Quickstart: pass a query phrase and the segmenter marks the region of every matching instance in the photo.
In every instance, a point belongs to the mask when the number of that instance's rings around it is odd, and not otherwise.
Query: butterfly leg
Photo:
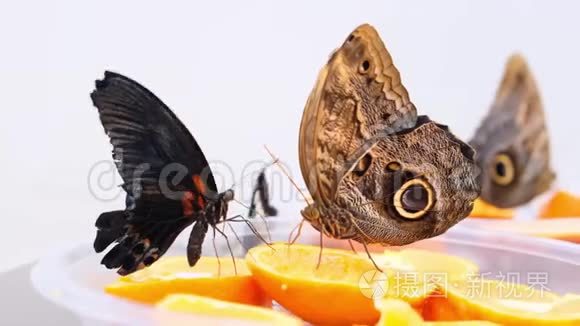
[[[316,266],[317,270],[320,266],[322,257],[323,247],[324,247],[323,242],[323,233],[321,232],[319,233],[320,237],[320,249],[318,258],[317,267]]]
[[[229,224],[226,225],[230,228],[230,229],[232,233],[233,233],[237,240],[240,244],[240,245],[244,250],[244,252],[248,253],[249,256],[254,260],[255,260],[251,253],[250,253],[248,248],[243,244],[243,242],[238,235],[234,228]],[[224,224],[226,224],[225,222]]]
[[[351,239],[346,240],[348,241],[350,247],[353,252],[353,253],[358,254],[355,248],[354,247],[353,243],[352,243]]]
[[[301,234],[302,229],[304,221],[306,220],[302,219],[300,223],[295,227],[293,229],[290,233],[289,236],[289,240],[288,238],[289,245],[295,243]],[[297,231],[296,235],[293,237],[292,238],[294,231]]]
[[[366,253],[368,257],[371,261],[376,269],[380,272],[382,273],[383,271],[376,263],[369,251],[367,246],[365,242],[360,242],[362,243]]]
[[[216,236],[216,228],[214,227],[212,227],[213,231],[213,235],[212,242],[216,258],[217,258],[218,266],[218,277],[222,276],[221,275],[221,263],[218,252],[215,240]]]
[[[249,207],[243,203],[235,199],[234,200],[234,201],[242,206],[247,208],[249,209],[248,218],[250,219],[254,217],[256,215],[258,215],[264,224],[266,228],[267,235],[270,242],[272,241],[271,235],[267,221],[264,215],[260,213],[255,211],[254,197],[252,197],[252,206]],[[252,210],[254,210],[255,212],[252,215]],[[242,217],[241,215],[238,216]],[[268,215],[271,216],[273,215]]]
[[[235,216],[224,220],[227,222],[242,222],[246,224],[254,234],[255,235],[265,244],[272,248],[270,243],[263,238],[263,237],[258,231],[252,223],[241,215],[237,215]]]
[[[231,258],[233,263],[235,274],[236,276],[237,274],[237,268],[236,263],[230,243],[228,238],[226,234],[216,226],[213,226],[215,232],[216,231],[219,233],[225,238],[228,249],[230,253]]]

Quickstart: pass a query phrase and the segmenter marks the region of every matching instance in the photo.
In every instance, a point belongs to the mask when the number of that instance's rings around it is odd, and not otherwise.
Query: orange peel
[[[433,295],[424,301],[422,315],[426,320],[437,321],[485,320],[498,323],[502,325],[580,325],[580,315],[571,309],[568,314],[561,311],[553,310],[557,303],[561,302],[559,297],[551,292],[540,289],[535,289],[528,286],[514,283],[480,279],[464,283],[458,286],[452,285],[439,288],[438,295]]]
[[[580,217],[580,197],[568,192],[564,191],[557,191],[552,197],[542,208],[539,215],[540,218],[552,218],[575,217]]]
[[[507,219],[512,219],[515,215],[515,210],[509,209],[499,208],[491,204],[486,202],[480,198],[478,198],[474,201],[474,205],[472,211],[469,216],[475,218],[486,218]]]
[[[232,260],[224,258],[219,260],[214,257],[202,257],[193,268],[189,266],[186,257],[164,257],[149,267],[126,276],[120,277],[119,280],[106,286],[105,291],[110,294],[124,298],[145,303],[154,303],[173,293],[193,294],[206,296],[222,300],[247,304],[271,306],[271,299],[265,295],[252,277],[243,259],[236,259],[236,269]]]
[[[303,324],[299,319],[284,313],[265,308],[229,302],[206,297],[187,294],[173,294],[168,296],[156,305],[160,309],[175,312],[195,314],[197,318],[204,317],[215,318],[224,322],[228,320],[232,322],[246,321],[268,325],[293,326],[299,326]],[[170,325],[177,324],[171,320],[165,320],[161,324]],[[209,321],[207,323],[215,323],[216,321]]]

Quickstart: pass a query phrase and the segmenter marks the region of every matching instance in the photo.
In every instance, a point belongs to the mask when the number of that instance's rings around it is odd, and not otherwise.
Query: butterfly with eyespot
[[[477,151],[476,160],[482,171],[481,180],[481,199],[498,207],[509,208],[527,203],[535,197],[549,189],[555,178],[550,162],[550,149],[549,138],[545,120],[543,106],[536,82],[523,56],[517,54],[510,57],[506,65],[504,75],[491,108],[479,127],[470,143]]]
[[[418,116],[390,55],[375,29],[369,25],[361,25],[350,34],[340,48],[333,52],[328,62],[319,74],[317,82],[307,101],[300,128],[299,153],[302,175],[314,201],[302,211],[303,217],[324,234],[332,238],[353,239],[362,243],[379,243],[391,245],[402,245],[441,234],[469,214],[479,193],[479,186],[473,148],[454,136],[446,126],[433,122],[426,116]]]
[[[151,92],[136,82],[122,75],[107,71],[103,80],[96,81],[96,89],[90,94],[94,105],[98,110],[100,120],[113,146],[113,157],[123,181],[122,187],[126,192],[126,209],[101,214],[96,221],[97,233],[94,243],[95,252],[101,252],[114,242],[118,243],[104,257],[101,263],[110,269],[118,269],[118,274],[125,275],[153,264],[164,254],[183,230],[193,224],[187,247],[187,257],[190,266],[194,266],[201,256],[201,247],[209,227],[225,236],[215,225],[237,218],[227,218],[228,204],[235,198],[233,189],[218,193],[213,174],[200,147],[184,125],[167,106]],[[258,193],[264,188],[258,188]]]

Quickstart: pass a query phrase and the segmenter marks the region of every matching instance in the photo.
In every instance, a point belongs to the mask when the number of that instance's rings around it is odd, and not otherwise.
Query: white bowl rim
[[[66,268],[71,260],[77,260],[86,257],[88,253],[93,253],[92,243],[83,243],[64,250],[56,250],[43,258],[34,266],[31,272],[31,280],[34,288],[46,299],[75,312],[82,317],[87,317],[102,321],[126,324],[150,324],[153,319],[153,313],[161,313],[147,305],[131,302],[77,285],[72,279],[67,277]],[[524,235],[477,229],[464,224],[456,226],[441,236],[423,241],[438,241],[482,248],[502,250],[560,261],[564,263],[580,266],[580,245],[558,240],[530,237]],[[179,316],[184,319],[184,314],[168,313]],[[187,315],[187,318],[200,318],[197,316]],[[493,239],[485,242],[476,239]],[[86,302],[91,302],[91,307],[86,306]],[[281,221],[270,221],[278,225]],[[134,319],[136,315],[140,316],[139,320]]]

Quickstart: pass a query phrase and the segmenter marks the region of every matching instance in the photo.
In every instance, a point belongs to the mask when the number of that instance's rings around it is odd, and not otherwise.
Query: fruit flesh
[[[244,260],[237,259],[234,266],[234,261],[223,258],[219,260],[214,257],[202,257],[194,267],[189,267],[186,257],[163,257],[154,265],[129,275],[121,277],[118,281],[106,286],[105,291],[110,294],[124,298],[144,303],[152,304],[157,302],[169,294],[180,293],[196,294],[223,300],[254,305],[271,305],[271,300],[259,287],[251,275]]]

